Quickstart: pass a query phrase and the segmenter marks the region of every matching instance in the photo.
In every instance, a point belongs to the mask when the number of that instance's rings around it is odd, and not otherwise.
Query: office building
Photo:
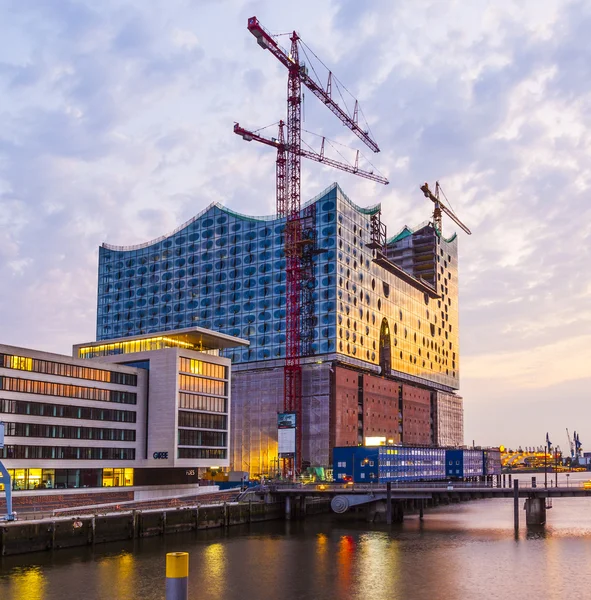
[[[230,397],[230,360],[219,355],[220,349],[247,342],[195,328],[143,336],[130,339],[76,345],[72,357],[10,346],[0,345],[0,420],[5,421],[5,446],[0,451],[0,457],[12,476],[14,489],[35,489],[86,488],[197,484],[200,472],[209,467],[229,467]]]
[[[461,420],[461,398],[454,393],[459,387],[458,275],[456,236],[446,238],[429,222],[413,230],[406,227],[395,237],[380,239],[380,205],[366,208],[354,204],[336,184],[303,206],[301,215],[304,238],[301,331],[303,403],[303,461],[306,466],[330,466],[335,445],[364,443],[367,437],[411,443],[432,444],[442,438],[461,445],[462,427],[448,417],[451,412]],[[283,410],[283,367],[285,356],[285,259],[283,251],[284,219],[240,215],[215,203],[170,234],[141,245],[124,247],[102,244],[99,253],[97,340],[117,339],[197,326],[250,341],[249,346],[224,349],[221,353],[232,361],[231,467],[254,475],[270,473],[277,468],[277,413]]]

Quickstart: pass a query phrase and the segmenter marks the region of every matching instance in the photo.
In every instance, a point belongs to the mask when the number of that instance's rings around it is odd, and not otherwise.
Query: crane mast
[[[354,167],[324,157],[323,149],[320,154],[302,149],[301,137],[302,83],[316,96],[353,132],[374,152],[380,151],[377,143],[358,124],[358,104],[356,100],[353,117],[349,116],[331,97],[332,77],[330,72],[326,90],[310,77],[305,66],[299,60],[299,36],[294,30],[290,37],[291,45],[289,54],[281,47],[270,33],[263,28],[256,17],[250,17],[247,26],[262,48],[270,51],[288,70],[287,103],[287,124],[280,120],[277,140],[268,139],[235,124],[234,131],[248,141],[253,140],[277,148],[276,171],[277,201],[276,205],[277,217],[285,219],[284,242],[284,251],[286,263],[286,352],[284,372],[284,410],[296,414],[296,444],[294,458],[284,460],[284,475],[294,476],[302,470],[302,382],[301,357],[302,338],[301,334],[302,314],[301,296],[303,277],[313,276],[313,268],[303,266],[303,247],[310,240],[303,240],[301,214],[301,158],[305,157],[384,184],[388,183],[387,179],[359,169],[357,159]],[[285,139],[285,127],[288,131]]]

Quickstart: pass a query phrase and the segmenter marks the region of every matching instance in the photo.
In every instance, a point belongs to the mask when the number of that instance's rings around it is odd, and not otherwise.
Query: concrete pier
[[[545,498],[538,497],[536,498],[529,498],[525,500],[526,521],[526,525],[530,526],[543,525],[546,523],[546,502]]]

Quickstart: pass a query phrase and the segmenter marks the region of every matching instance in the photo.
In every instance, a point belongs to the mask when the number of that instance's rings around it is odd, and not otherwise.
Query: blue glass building
[[[331,437],[339,411],[332,366],[337,365],[373,376],[387,377],[430,390],[441,399],[453,396],[459,382],[457,238],[444,239],[430,222],[414,230],[404,228],[379,249],[372,241],[372,225],[380,213],[380,205],[363,208],[351,202],[336,183],[302,207],[302,224],[306,239],[302,291],[302,360],[304,364],[304,459],[312,465],[330,466]],[[286,274],[283,247],[284,220],[273,217],[255,217],[239,214],[215,203],[170,234],[142,245],[121,247],[103,244],[99,252],[97,340],[102,340],[198,326],[249,340],[249,348],[223,351],[233,361],[234,432],[234,469],[268,473],[276,459],[276,425],[272,417],[282,408],[283,395],[281,370],[285,353]],[[398,399],[391,409],[399,414]]]

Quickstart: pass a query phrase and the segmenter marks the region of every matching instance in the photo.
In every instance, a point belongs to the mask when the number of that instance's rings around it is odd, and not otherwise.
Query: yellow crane
[[[452,209],[445,205],[440,198],[440,193],[442,193],[445,198],[445,194],[437,181],[435,185],[435,194],[432,193],[427,183],[426,183],[420,188],[424,195],[434,203],[433,222],[440,235],[442,234],[442,214],[444,213],[450,217],[460,228],[468,234],[471,235],[471,231],[455,214]]]

